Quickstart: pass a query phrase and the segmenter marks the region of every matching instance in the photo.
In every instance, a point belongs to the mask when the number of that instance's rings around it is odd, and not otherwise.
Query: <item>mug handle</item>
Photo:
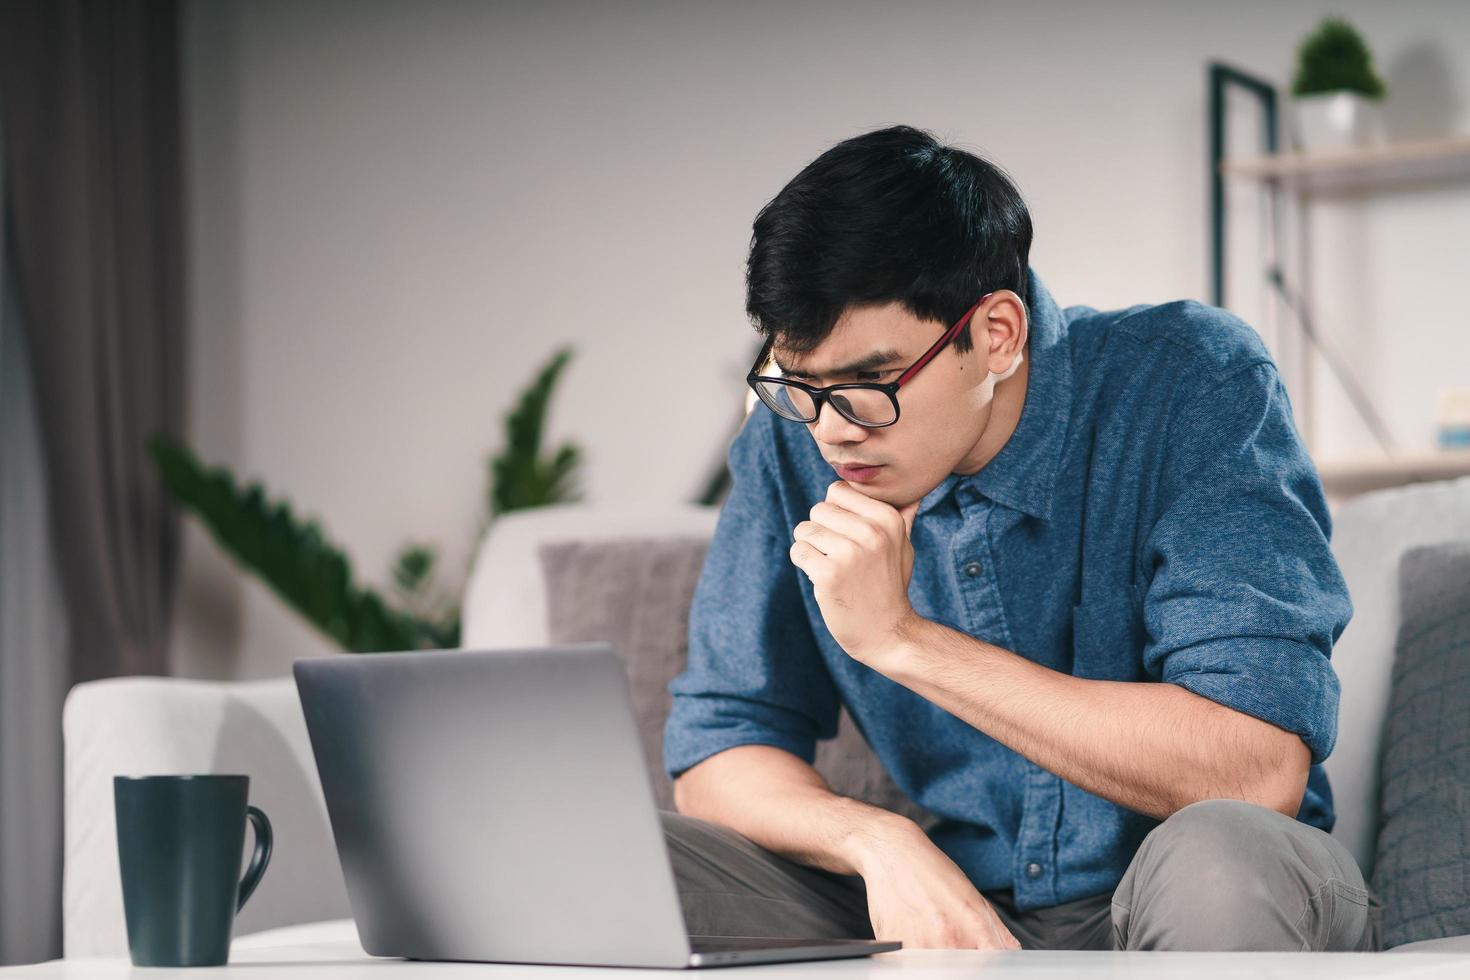
[[[255,829],[255,846],[251,861],[240,884],[238,901],[236,911],[239,912],[255,889],[264,873],[271,857],[273,845],[273,834],[271,824],[266,814],[260,809],[254,806],[247,806],[246,816]]]

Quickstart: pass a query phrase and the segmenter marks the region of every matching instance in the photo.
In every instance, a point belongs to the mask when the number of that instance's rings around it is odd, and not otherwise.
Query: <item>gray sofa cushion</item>
[[[1385,950],[1392,953],[1470,953],[1470,934],[1439,939],[1427,940],[1409,943]]]
[[[673,809],[672,786],[662,764],[663,728],[672,701],[666,685],[683,670],[686,661],[688,612],[708,544],[706,538],[667,538],[556,542],[541,545],[540,558],[546,587],[549,639],[553,644],[608,641],[622,659],[629,678],[633,705],[659,808]],[[836,738],[818,743],[815,766],[836,792],[905,814],[927,827],[933,819],[895,786],[844,709]]]
[[[1401,617],[1382,760],[1381,820],[1372,885],[1383,904],[1383,946],[1470,934],[1470,541],[1408,551],[1400,566]]]

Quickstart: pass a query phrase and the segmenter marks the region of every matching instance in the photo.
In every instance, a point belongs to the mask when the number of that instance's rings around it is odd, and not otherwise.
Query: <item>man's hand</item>
[[[917,501],[898,509],[861,493],[842,480],[830,485],[826,500],[813,506],[810,519],[795,526],[790,560],[809,577],[826,625],[836,641],[853,658],[866,664],[892,641],[914,613],[907,594],[915,556],[910,539]]]
[[[887,837],[869,847],[857,866],[865,882],[870,919],[876,940],[901,940],[906,948],[985,949],[1019,950],[1021,946],[990,905],[953,861],[916,828],[899,838]]]

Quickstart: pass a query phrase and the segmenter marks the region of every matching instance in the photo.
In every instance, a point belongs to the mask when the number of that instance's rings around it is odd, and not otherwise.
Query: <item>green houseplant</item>
[[[288,502],[271,499],[260,483],[242,486],[226,468],[205,466],[188,448],[155,436],[148,447],[164,482],[179,505],[199,519],[241,568],[255,575],[300,616],[348,652],[378,652],[459,646],[460,611],[457,593],[440,590],[435,581],[437,549],[419,542],[401,550],[392,570],[393,601],[355,582],[349,558],[315,520],[299,518]],[[486,515],[480,531],[503,513],[578,499],[576,479],[582,456],[577,446],[565,443],[549,454],[541,452],[545,424],[554,388],[572,353],[565,349],[557,352],[523,391],[504,422],[505,446],[490,459]]]
[[[1290,91],[1293,98],[1293,138],[1298,150],[1328,150],[1375,143],[1382,140],[1382,120],[1378,104],[1386,94],[1386,87],[1374,68],[1372,56],[1360,33],[1345,18],[1326,17],[1298,47],[1295,71]]]

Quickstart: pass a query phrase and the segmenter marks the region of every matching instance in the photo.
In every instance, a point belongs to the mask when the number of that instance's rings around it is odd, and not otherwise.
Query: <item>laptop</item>
[[[687,933],[621,665],[611,646],[597,644],[537,649],[362,654],[297,660],[294,673],[361,944],[372,955],[425,960],[680,968],[858,957],[901,948],[901,943],[860,940],[691,936]]]

